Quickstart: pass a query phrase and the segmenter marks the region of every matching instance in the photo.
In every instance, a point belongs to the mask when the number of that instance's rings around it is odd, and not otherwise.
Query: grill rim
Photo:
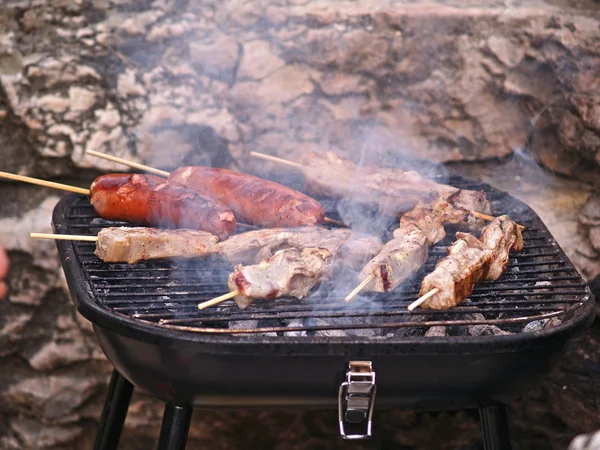
[[[508,352],[538,347],[544,341],[570,337],[591,324],[594,317],[593,297],[589,288],[577,270],[580,279],[584,284],[586,293],[582,302],[573,304],[564,317],[561,324],[537,331],[516,333],[508,335],[476,336],[396,336],[383,339],[355,336],[333,337],[303,337],[281,336],[271,337],[256,335],[247,336],[220,334],[208,334],[172,329],[156,323],[130,317],[101,306],[94,299],[94,295],[76,253],[73,241],[57,240],[56,243],[71,296],[78,311],[94,325],[128,338],[165,347],[176,347],[190,343],[203,344],[203,351],[208,354],[254,354],[262,356],[266,354],[340,356],[358,352],[363,355],[419,354]],[[71,204],[86,196],[70,194],[60,199],[53,212],[52,225],[56,233],[69,233],[66,216]],[[563,260],[574,267],[558,243],[554,242]],[[517,199],[511,198],[515,202],[519,203],[537,217],[535,211]],[[489,187],[499,193],[503,191]]]

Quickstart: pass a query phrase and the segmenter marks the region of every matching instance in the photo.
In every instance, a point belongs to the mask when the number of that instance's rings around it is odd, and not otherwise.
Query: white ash
[[[443,326],[434,326],[430,328],[429,328],[425,334],[426,337],[438,337],[449,336],[447,327]]]
[[[307,332],[304,330],[300,330],[302,331],[290,331],[284,332],[284,336],[292,337],[307,336]],[[303,321],[300,319],[295,319],[291,321],[285,326],[292,328],[299,327],[304,327]]]
[[[539,281],[535,283],[535,286],[552,286],[552,282],[550,281]]]
[[[258,324],[258,320],[242,320],[238,321],[230,321],[229,324],[229,329],[250,329],[257,328]]]
[[[332,337],[343,337],[347,336],[346,332],[342,330],[336,329],[331,330],[319,330],[315,331],[314,336]],[[308,319],[307,325],[312,326],[332,326],[329,322],[319,318],[315,318],[313,319]]]
[[[540,331],[544,329],[554,327],[560,325],[563,321],[557,317],[552,318],[539,320],[527,323],[524,327],[522,331],[525,332],[533,332]]]

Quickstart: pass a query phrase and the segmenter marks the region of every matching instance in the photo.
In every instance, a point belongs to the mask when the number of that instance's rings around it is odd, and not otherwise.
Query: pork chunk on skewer
[[[318,153],[312,152],[305,155],[303,173],[305,177],[308,189],[315,197],[346,198],[377,208],[382,214],[394,216],[410,210],[419,203],[427,201],[434,197],[440,197],[459,207],[486,214],[492,212],[484,191],[465,190],[437,183],[424,177],[416,172],[395,168],[380,168],[365,166],[357,166],[350,161],[343,159],[331,152]]]
[[[508,264],[509,253],[522,250],[523,246],[523,241],[519,227],[507,216],[500,216],[487,226],[479,239],[468,233],[457,233],[457,240],[449,249],[448,256],[438,262],[433,272],[425,277],[421,286],[420,297],[437,287],[438,292],[420,306],[426,309],[446,309],[458,305],[471,294],[476,284],[489,280],[496,280],[501,276]]]
[[[95,253],[99,258],[106,262],[125,262],[132,264],[142,260],[159,259],[172,257],[193,258],[213,255],[218,252],[218,238],[207,232],[182,229],[168,230],[140,227],[111,227],[102,229],[98,235]]]
[[[330,258],[331,254],[327,249],[311,247],[302,249],[294,248],[288,248],[277,252],[270,258],[257,264],[248,266],[237,265],[233,273],[229,276],[228,285],[231,291],[240,291],[234,298],[240,308],[246,308],[256,299],[272,299],[285,296],[292,296],[300,299],[306,297],[311,289],[321,281],[329,276],[331,272]]]
[[[521,230],[517,224],[511,220],[509,216],[504,215],[498,217],[485,228],[481,235],[480,239],[486,247],[494,250],[494,256],[487,273],[486,280],[497,280],[506,269],[509,261],[509,253],[522,250],[524,246]]]
[[[428,254],[428,247],[427,238],[424,233],[418,230],[414,230],[403,234],[399,234],[393,239],[386,243],[378,255],[368,262],[361,272],[361,279],[366,279],[371,276],[374,276],[374,282],[370,283],[368,290],[378,292],[388,292],[394,289],[409,278],[413,274],[423,265],[427,258]]]
[[[298,248],[315,247],[326,248],[337,259],[344,258],[344,266],[358,269],[381,249],[382,244],[378,237],[361,235],[346,229],[336,229],[332,230],[321,227],[313,228],[283,229],[261,229],[235,235],[219,244],[221,257],[233,265],[240,264],[256,264],[274,255],[277,251],[287,248]]]
[[[473,235],[466,233],[461,233],[461,237],[448,248],[448,256],[438,262],[433,272],[427,275],[422,282],[420,296],[435,288],[440,291],[425,302],[421,307],[427,309],[446,309],[458,305],[472,293],[475,284],[485,279],[489,265],[493,256],[492,250],[486,248],[482,242]]]

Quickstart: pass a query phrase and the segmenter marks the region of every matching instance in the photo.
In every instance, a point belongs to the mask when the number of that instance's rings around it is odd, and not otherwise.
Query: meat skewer
[[[485,213],[490,211],[490,206],[483,191],[470,191],[436,183],[412,171],[391,168],[357,167],[351,162],[343,159],[331,152],[326,152],[324,156],[313,152],[306,155],[309,164],[303,164],[257,152],[250,152],[251,156],[293,167],[301,171],[307,179],[309,188],[318,195],[337,198],[349,197],[370,204],[382,196],[379,202],[371,205],[386,213],[395,215],[409,210],[417,204],[430,198],[431,193],[435,193],[458,208],[469,210],[473,216],[491,222],[495,217]]]
[[[433,272],[426,276],[421,285],[420,298],[408,307],[411,311],[419,305],[428,309],[447,309],[461,303],[471,294],[476,284],[485,281],[498,279],[507,267],[510,253],[522,250],[523,246],[523,240],[520,229],[507,215],[497,218],[484,229],[479,239],[468,233],[457,233],[457,239],[448,250],[448,256],[438,262]]]
[[[229,170],[199,166],[181,167],[170,173],[112,156],[93,151],[87,151],[90,155],[120,163],[167,177],[170,183],[183,185],[200,193],[223,203],[231,209],[238,221],[263,227],[284,227],[315,226],[324,222],[324,211],[322,207],[316,200],[288,187],[250,175]],[[341,223],[330,218],[328,222]]]
[[[438,199],[434,204],[420,204],[401,218],[400,227],[394,231],[394,238],[385,244],[380,253],[367,263],[361,272],[362,282],[345,299],[346,303],[350,301],[364,289],[377,292],[388,292],[393,290],[420,269],[427,259],[429,246],[443,239],[446,234],[444,226],[452,226],[470,230],[482,227],[482,222],[474,218],[468,210],[456,208],[443,199]]]
[[[102,229],[97,236],[84,236],[32,233],[31,237],[39,238],[81,240],[97,242],[95,254],[105,262],[125,262],[131,264],[144,260],[170,258],[193,258],[217,255],[234,266],[240,264],[246,265],[257,264],[273,256],[277,251],[289,248],[321,247],[326,249],[347,267],[357,270],[382,249],[382,244],[378,237],[359,234],[346,229],[309,228],[305,227],[296,229],[263,229],[241,233],[219,243],[217,237],[207,232],[181,229],[177,230],[166,230],[142,227],[110,227]]]
[[[235,231],[236,223],[233,213],[222,203],[201,195],[197,192],[183,186],[171,185],[163,179],[152,175],[126,174],[113,174],[101,176],[95,179],[89,189],[85,189],[24,176],[0,172],[0,177],[11,179],[87,195],[96,212],[102,217],[108,220],[120,220],[139,224],[171,228],[187,228],[205,231],[215,234],[221,238],[225,238]]]
[[[229,276],[228,285],[232,292],[199,304],[197,308],[202,309],[233,298],[241,309],[245,308],[257,299],[272,299],[284,296],[289,296],[301,299],[308,295],[311,289],[331,274],[331,254],[326,248],[307,247],[303,249],[291,248],[280,250],[271,257],[257,264],[247,266],[237,265]]]
[[[218,253],[219,249],[217,236],[201,231],[181,229],[175,230],[165,230],[141,227],[109,227],[101,230],[97,236],[80,236],[53,234],[35,233],[29,234],[33,238],[39,238],[90,241],[97,243],[95,254],[105,262],[125,262],[129,264],[133,264],[143,260],[162,259],[167,257],[194,258],[210,256]]]

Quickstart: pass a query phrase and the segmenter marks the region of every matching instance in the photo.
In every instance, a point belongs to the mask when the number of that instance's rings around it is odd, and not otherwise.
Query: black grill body
[[[351,360],[370,360],[377,375],[377,407],[402,407],[420,411],[484,406],[494,401],[505,402],[525,392],[548,371],[565,350],[570,338],[593,321],[593,308],[590,290],[532,209],[503,192],[459,178],[452,178],[449,184],[472,189],[484,189],[493,203],[495,214],[507,213],[524,226],[525,251],[513,257],[508,270],[498,281],[478,286],[469,303],[445,312],[425,311],[406,312],[406,306],[417,297],[419,282],[443,254],[451,238],[432,249],[427,266],[411,280],[401,294],[381,294],[382,320],[374,320],[360,302],[349,310],[371,329],[376,329],[379,336],[310,336],[316,329],[336,329],[336,325],[299,327],[308,332],[308,336],[287,337],[281,316],[308,318],[310,314],[329,318],[344,312],[342,299],[329,300],[312,312],[305,301],[285,299],[256,303],[243,312],[230,305],[198,312],[196,303],[227,292],[219,261],[187,262],[184,282],[176,274],[181,262],[151,262],[133,265],[101,263],[93,254],[93,244],[68,241],[56,241],[70,291],[79,312],[93,323],[99,342],[108,359],[128,381],[159,399],[200,408],[252,408],[279,407],[336,408],[338,389]],[[56,206],[52,222],[57,233],[95,235],[101,227],[126,225],[99,219],[85,198],[70,194]],[[514,333],[505,335],[427,337],[423,333],[431,326],[461,327],[480,324],[495,324]],[[263,325],[241,331],[228,329],[231,317],[241,320],[261,318]],[[524,324],[547,318],[560,318],[561,324],[523,333]],[[483,320],[468,315],[475,312],[483,314]],[[267,337],[265,332],[278,333]]]

